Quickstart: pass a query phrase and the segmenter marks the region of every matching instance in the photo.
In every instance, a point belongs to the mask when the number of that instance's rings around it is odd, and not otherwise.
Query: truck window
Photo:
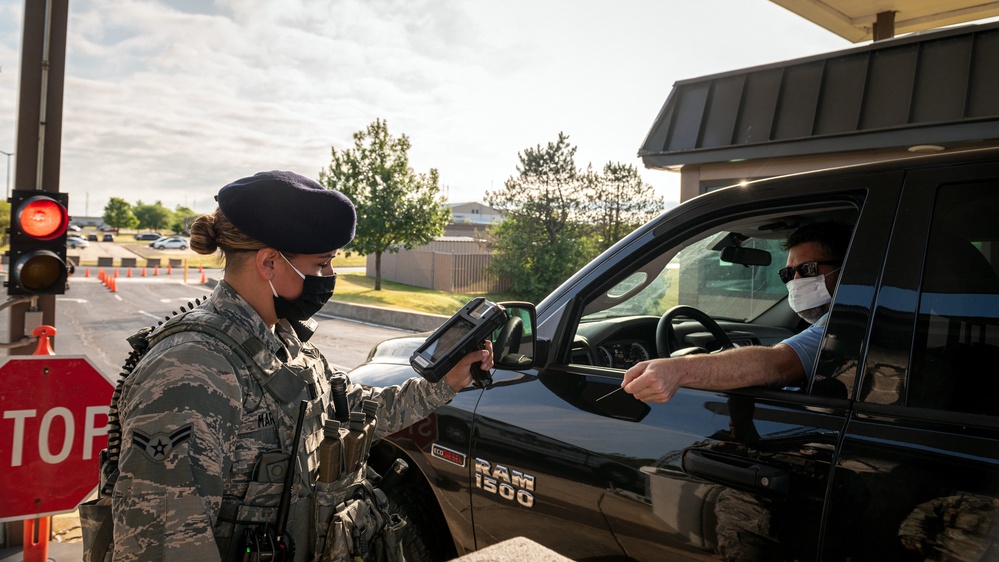
[[[569,363],[616,369],[628,369],[636,363],[680,350],[716,351],[724,344],[695,320],[682,316],[673,320],[671,334],[660,337],[658,325],[666,312],[681,304],[704,314],[723,331],[734,346],[777,344],[807,325],[786,305],[787,291],[777,272],[786,265],[788,253],[784,246],[787,236],[803,224],[830,220],[849,225],[856,221],[857,211],[854,207],[836,207],[795,214],[780,215],[772,213],[722,224],[664,248],[654,255],[620,270],[616,281],[595,290],[587,298],[575,332]]]
[[[999,378],[995,375],[999,360],[999,223],[995,216],[995,209],[999,208],[999,184],[944,185],[938,192],[932,220],[922,279],[913,352],[908,405],[970,413],[993,414],[997,412],[994,400],[999,392]]]

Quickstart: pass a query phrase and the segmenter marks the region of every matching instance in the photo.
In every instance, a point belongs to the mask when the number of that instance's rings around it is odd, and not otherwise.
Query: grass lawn
[[[475,295],[448,293],[386,281],[382,280],[382,290],[374,291],[374,279],[367,277],[363,273],[338,275],[333,301],[379,306],[438,314],[450,316],[475,296],[483,296],[493,301],[512,300],[509,296],[499,295]]]

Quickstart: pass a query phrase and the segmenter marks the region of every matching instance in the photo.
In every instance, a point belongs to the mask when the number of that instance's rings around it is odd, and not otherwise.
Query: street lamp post
[[[7,159],[7,167],[6,198],[9,199],[10,197],[11,167],[11,157],[15,154],[12,152],[7,152],[0,149],[0,153],[6,155]]]

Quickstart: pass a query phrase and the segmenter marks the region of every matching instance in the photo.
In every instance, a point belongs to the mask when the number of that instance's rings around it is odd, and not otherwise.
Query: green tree
[[[9,231],[11,216],[11,206],[9,202],[5,200],[0,200],[0,232],[5,233],[2,241],[2,245],[6,245],[9,244]]]
[[[328,188],[338,190],[351,199],[357,211],[357,225],[355,238],[345,250],[366,255],[375,254],[375,290],[381,290],[381,257],[384,252],[394,253],[426,244],[441,234],[451,215],[440,190],[438,171],[432,168],[427,174],[418,174],[409,166],[408,151],[411,146],[408,136],[392,137],[385,121],[378,119],[365,130],[354,132],[354,146],[342,151],[332,148],[332,163],[320,173],[319,182]]]
[[[177,234],[181,234],[188,231],[193,218],[198,216],[200,214],[184,206],[178,205],[174,210],[172,214],[173,218],[170,227],[173,233]]]
[[[112,197],[104,208],[104,213],[102,218],[105,224],[115,228],[124,229],[129,229],[134,228],[140,223],[133,212],[131,204],[120,198]]]
[[[588,210],[597,248],[602,251],[608,248],[634,229],[655,217],[665,209],[664,198],[655,196],[652,186],[641,180],[636,167],[630,164],[608,162],[604,167],[602,174],[592,174],[590,184],[591,194]]]
[[[173,221],[173,212],[161,204],[161,201],[157,201],[153,204],[145,204],[138,200],[133,209],[133,214],[137,217],[139,226],[141,228],[153,230],[162,230],[167,228]]]
[[[487,192],[486,199],[490,205],[507,213],[506,219],[491,228],[490,233],[495,238],[492,270],[511,279],[510,292],[526,300],[537,302],[573,273],[593,255],[584,238],[585,230],[582,223],[586,192],[587,179],[574,162],[576,147],[569,145],[567,134],[560,133],[556,142],[529,148],[519,154],[518,174],[509,178],[500,191]]]

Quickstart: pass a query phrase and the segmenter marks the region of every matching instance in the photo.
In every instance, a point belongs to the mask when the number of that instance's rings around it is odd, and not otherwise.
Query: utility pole
[[[0,150],[0,152],[7,157],[6,170],[6,198],[10,198],[11,176],[11,157],[14,156],[14,153]]]

